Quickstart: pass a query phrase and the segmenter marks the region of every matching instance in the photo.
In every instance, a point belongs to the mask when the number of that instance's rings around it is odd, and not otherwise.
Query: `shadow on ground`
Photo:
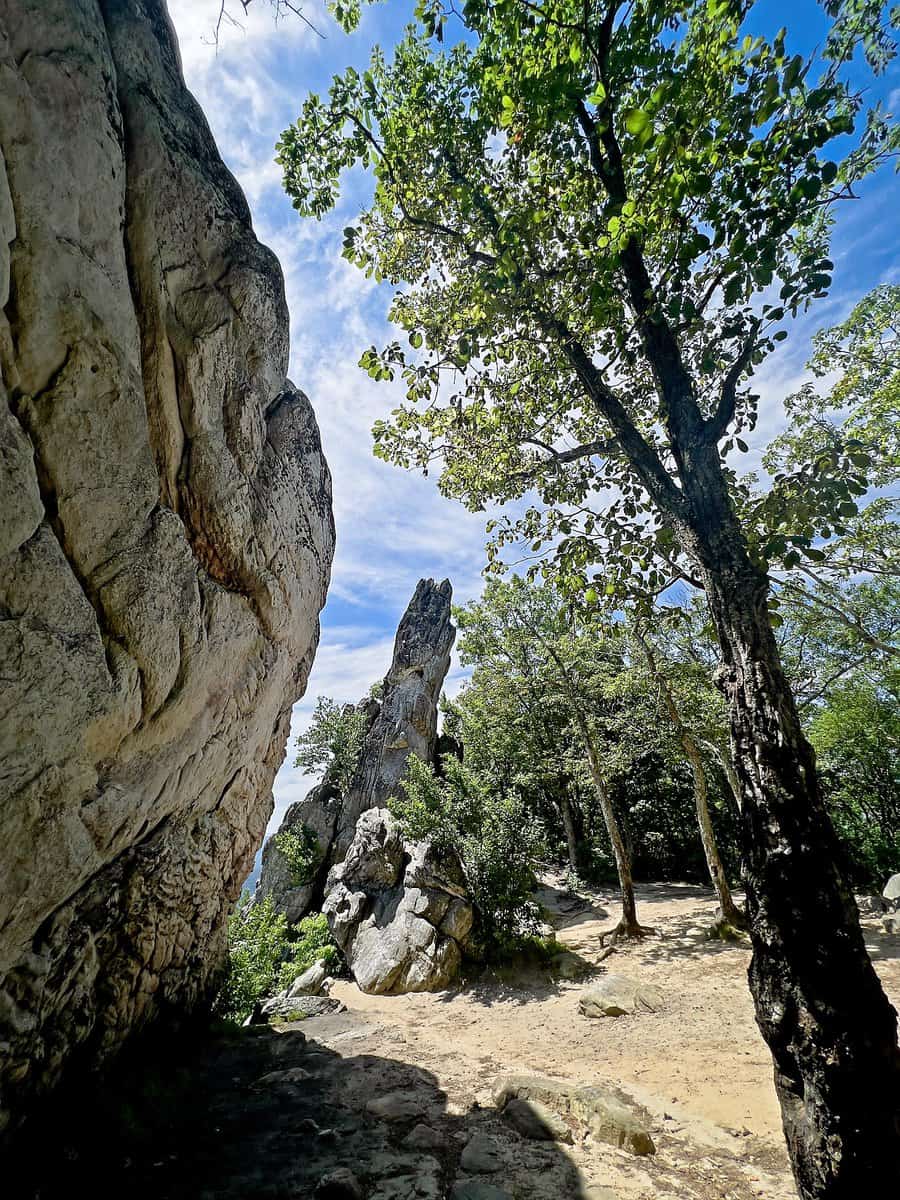
[[[522,1139],[495,1111],[476,1106],[461,1114],[448,1111],[447,1098],[430,1072],[395,1059],[328,1048],[292,1025],[278,1030],[261,1027],[143,1047],[122,1060],[105,1079],[70,1089],[30,1122],[4,1172],[7,1200],[68,1200],[78,1195],[125,1200],[438,1200],[508,1200],[525,1195],[540,1200],[588,1200],[576,1168],[557,1143]],[[355,1037],[350,1013],[309,1020],[331,1044]],[[468,1162],[460,1159],[474,1137],[496,1148]],[[357,1193],[334,1176],[334,1171],[351,1171],[360,1186]]]

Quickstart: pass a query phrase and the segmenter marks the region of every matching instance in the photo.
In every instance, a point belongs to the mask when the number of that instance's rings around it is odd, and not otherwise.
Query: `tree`
[[[360,757],[368,726],[368,718],[365,705],[339,704],[327,697],[318,696],[308,729],[297,737],[296,744],[298,750],[295,765],[308,772],[323,769],[326,777],[339,793],[346,793]]]
[[[893,696],[860,679],[840,684],[810,722],[810,738],[817,752],[827,802],[847,852],[851,877],[856,885],[878,893],[900,862],[900,713],[896,685]]]
[[[547,829],[563,828],[570,870],[586,879],[592,868],[586,807],[582,786],[573,769],[568,716],[563,706],[536,688],[534,680],[512,669],[508,662],[475,660],[474,672],[454,701],[443,700],[444,730],[463,745],[466,764],[482,775],[493,774],[510,783]]]
[[[704,671],[677,671],[674,678],[670,663],[665,661],[649,630],[638,621],[633,624],[633,635],[644,657],[652,679],[658,689],[660,703],[665,718],[670,722],[680,747],[690,766],[693,783],[696,815],[708,871],[719,900],[723,928],[742,929],[746,927],[746,917],[734,902],[720,854],[710,812],[708,774],[701,742],[702,734],[695,731],[688,709],[689,700],[707,701],[707,706],[716,709],[715,698],[711,696],[708,677]],[[709,713],[704,713],[700,728],[706,726],[707,744],[719,740],[714,711],[711,732],[709,728]]]
[[[510,685],[529,698],[532,711],[544,703],[561,715],[583,755],[613,852],[622,898],[622,919],[609,934],[611,945],[621,937],[641,937],[648,931],[638,923],[630,857],[611,794],[612,777],[630,761],[631,751],[619,728],[621,713],[607,690],[621,670],[622,646],[612,634],[601,640],[586,631],[575,608],[565,608],[554,588],[530,585],[517,576],[506,582],[490,580],[482,599],[456,611],[460,633],[459,651],[462,664],[477,664],[476,675],[488,669],[505,674]]]
[[[516,790],[495,771],[479,771],[453,757],[446,760],[439,778],[431,766],[413,755],[409,758],[407,776],[401,783],[401,795],[390,798],[389,807],[411,840],[429,839],[438,850],[452,847],[460,856],[478,919],[476,939],[480,950],[490,956],[510,952],[524,936],[535,934],[539,927],[539,909],[533,899],[536,864],[544,849],[539,829]]]
[[[460,19],[435,0],[421,0],[418,21],[388,59],[377,49],[368,70],[335,77],[327,101],[311,95],[278,146],[288,192],[300,213],[319,216],[333,207],[342,170],[361,163],[376,178],[373,203],[346,235],[345,255],[369,273],[401,285],[389,315],[409,336],[410,352],[395,343],[360,360],[374,378],[403,377],[409,402],[375,428],[377,452],[403,466],[439,464],[441,489],[476,509],[535,492],[540,503],[498,525],[498,543],[527,540],[568,589],[621,595],[658,592],[677,577],[702,587],[716,631],[742,807],[744,871],[753,944],[750,979],[758,1023],[772,1053],[786,1136],[798,1187],[803,1197],[835,1197],[900,1181],[900,1065],[895,1016],[868,958],[806,737],[781,663],[768,609],[768,554],[780,554],[786,529],[758,541],[738,513],[733,473],[724,460],[757,418],[749,378],[786,331],[780,325],[826,294],[831,282],[828,237],[834,205],[897,149],[898,132],[847,83],[846,65],[860,46],[871,68],[882,71],[895,51],[880,2],[824,0],[833,23],[820,52],[809,59],[789,52],[784,30],[766,38],[743,33],[750,0],[468,0]],[[822,476],[817,494],[832,507],[866,492],[865,472],[848,454]],[[802,521],[790,547],[800,556],[817,547]],[[464,42],[441,49],[451,21],[462,21]],[[848,134],[853,146],[839,163],[827,151]]]

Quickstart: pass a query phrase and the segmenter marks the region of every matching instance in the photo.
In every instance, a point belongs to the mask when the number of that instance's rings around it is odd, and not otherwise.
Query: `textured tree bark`
[[[726,494],[720,470],[698,471],[691,490],[694,535],[686,546],[699,563],[722,654],[720,682],[729,699],[734,762],[741,788],[744,868],[753,950],[749,979],[759,1027],[771,1051],[785,1134],[798,1189],[804,1200],[841,1200],[853,1196],[900,1194],[900,1074],[896,1014],[884,994],[865,947],[854,899],[839,871],[839,847],[819,789],[813,751],[805,738],[779,657],[767,609],[767,578],[752,562]]]

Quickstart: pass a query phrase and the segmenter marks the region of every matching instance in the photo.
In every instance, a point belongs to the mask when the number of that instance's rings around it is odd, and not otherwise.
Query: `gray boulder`
[[[561,1116],[571,1118],[583,1126],[597,1139],[639,1156],[655,1154],[655,1148],[642,1112],[608,1087],[579,1085],[543,1076],[503,1075],[496,1080],[492,1090],[494,1103],[501,1110],[515,1100],[536,1101]]]
[[[329,976],[328,969],[322,961],[318,961],[297,977],[287,990],[287,997],[292,998],[303,995],[317,996],[326,993]]]
[[[302,1020],[308,1017],[326,1015],[346,1011],[345,1006],[335,999],[325,996],[298,995],[293,997],[284,991],[264,1001],[260,1007],[260,1014],[264,1022],[276,1018],[287,1020]]]
[[[615,1017],[647,1011],[652,1012],[659,1011],[663,1004],[663,994],[659,988],[653,985],[642,984],[620,975],[611,974],[602,978],[581,995],[578,1006],[582,1014],[588,1017]]]
[[[560,1116],[546,1105],[537,1100],[515,1098],[508,1101],[503,1111],[503,1118],[524,1137],[534,1140],[552,1140],[571,1144],[573,1140],[572,1130]]]
[[[395,993],[438,990],[447,987],[457,973],[472,926],[474,914],[460,861],[453,852],[439,852],[427,842],[405,843],[396,820],[384,808],[363,812],[345,859],[329,874],[327,898],[323,907],[330,929],[362,991],[373,993]]]
[[[892,908],[896,909],[900,908],[900,872],[891,876],[884,887],[882,894]]]

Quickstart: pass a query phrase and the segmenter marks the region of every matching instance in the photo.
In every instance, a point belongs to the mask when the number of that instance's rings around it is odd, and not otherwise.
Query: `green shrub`
[[[289,866],[294,887],[299,887],[309,883],[313,877],[322,859],[322,853],[319,841],[314,831],[304,824],[297,830],[282,830],[274,836],[274,844]]]
[[[416,756],[410,756],[403,796],[390,799],[389,808],[400,822],[406,836],[414,840],[429,838],[437,848],[452,847],[460,855],[478,917],[477,935],[487,956],[506,954],[522,937],[535,933],[539,926],[539,909],[532,897],[535,881],[535,867],[546,850],[537,824],[518,794],[487,775],[475,771],[455,759],[444,760],[442,778]]]
[[[245,890],[228,922],[229,960],[227,974],[216,1004],[217,1009],[222,1016],[241,1023],[261,999],[274,992],[287,944],[288,927],[286,917],[275,909],[271,895],[258,903],[251,903],[251,893]]]
[[[811,721],[809,735],[816,752],[824,796],[846,855],[844,868],[853,887],[879,892],[887,878],[900,867],[900,719],[894,695],[881,694],[868,683],[854,680],[836,688]]]
[[[360,758],[368,726],[368,719],[364,710],[350,704],[340,705],[327,697],[319,696],[309,726],[296,740],[297,754],[295,765],[309,772],[324,769],[325,777],[330,779],[339,792],[346,792]]]
[[[282,990],[290,986],[294,980],[316,962],[321,960],[329,970],[337,970],[340,964],[339,952],[331,936],[325,915],[318,913],[306,917],[292,928],[297,940],[292,940],[287,948],[288,958],[282,963],[278,978],[278,989]]]
[[[271,895],[257,903],[251,903],[251,893],[244,891],[228,922],[229,957],[227,973],[215,1005],[217,1014],[231,1021],[240,1023],[251,1013],[258,1002],[288,987],[302,973],[321,958],[331,971],[339,967],[339,954],[328,929],[326,918],[321,913],[309,916],[289,930],[285,915],[276,910]]]

